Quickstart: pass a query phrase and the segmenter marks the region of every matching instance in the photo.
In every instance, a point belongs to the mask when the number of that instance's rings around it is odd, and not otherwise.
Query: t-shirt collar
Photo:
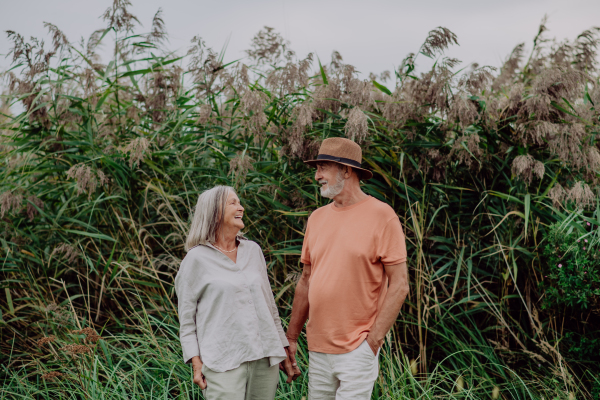
[[[345,207],[339,207],[335,206],[334,202],[331,202],[330,205],[331,210],[335,211],[336,212],[343,212],[351,210],[367,202],[374,197],[369,195],[364,199],[352,205]]]

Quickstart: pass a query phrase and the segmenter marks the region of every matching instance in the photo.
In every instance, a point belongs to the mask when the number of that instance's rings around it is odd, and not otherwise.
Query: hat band
[[[337,157],[325,154],[320,154],[317,156],[317,160],[332,161],[348,164],[357,168],[361,168],[361,163],[351,159],[341,157]]]

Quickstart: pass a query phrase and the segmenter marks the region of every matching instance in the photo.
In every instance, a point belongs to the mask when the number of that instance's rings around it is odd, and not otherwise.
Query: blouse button
[[[252,302],[252,300],[250,300],[247,302],[251,304]]]

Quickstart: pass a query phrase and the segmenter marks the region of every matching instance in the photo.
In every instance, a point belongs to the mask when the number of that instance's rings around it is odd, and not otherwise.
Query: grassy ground
[[[0,393],[3,399],[144,399],[202,399],[200,388],[193,384],[191,367],[183,364],[178,339],[178,325],[170,312],[164,319],[141,312],[137,315],[136,334],[111,334],[107,331],[101,332],[102,339],[87,340],[85,334],[66,334],[58,324],[54,331],[57,335],[55,340],[43,345],[33,360],[26,364],[21,361],[9,359],[2,367],[5,375]],[[481,362],[481,350],[473,346],[445,357],[427,374],[421,374],[400,349],[389,345],[394,341],[391,337],[382,349],[380,357],[380,373],[374,388],[373,399],[429,399],[433,398],[466,399],[573,399],[551,377],[543,376],[521,378],[518,372],[494,361],[493,357]],[[282,372],[276,399],[301,399],[307,395],[307,367],[308,357],[305,344],[302,340],[297,357],[304,375],[290,385],[285,383],[285,377]],[[67,346],[89,344],[90,352],[81,353],[76,347],[68,350]],[[498,375],[503,375],[502,383],[498,383]],[[468,366],[463,362],[470,359],[472,363]]]

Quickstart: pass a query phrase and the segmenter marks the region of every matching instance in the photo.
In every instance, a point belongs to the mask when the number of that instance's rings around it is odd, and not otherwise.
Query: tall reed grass
[[[390,204],[400,216],[408,240],[411,294],[385,345],[373,398],[599,398],[598,293],[589,295],[588,307],[543,302],[546,290],[567,295],[559,280],[545,279],[555,267],[544,250],[550,225],[563,224],[565,235],[586,235],[600,226],[597,197],[600,156],[596,139],[598,120],[597,32],[590,29],[571,42],[554,43],[546,40],[543,22],[528,55],[523,44],[517,46],[500,71],[474,65],[459,69],[459,61],[442,56],[459,39],[446,28],[433,29],[418,52],[406,56],[399,69],[362,80],[336,51],[328,64],[311,55],[299,59],[279,34],[267,27],[254,38],[246,59],[228,63],[197,36],[185,57],[168,52],[161,12],[156,13],[150,32],[142,34],[126,0],[116,0],[103,16],[107,25],[79,44],[71,43],[57,27],[46,24],[52,37],[50,48],[11,31],[13,66],[5,75],[0,172],[1,316],[2,398],[186,398],[200,396],[191,383],[191,370],[180,361],[173,279],[181,259],[191,211],[200,192],[218,183],[236,186],[246,209],[248,237],[260,243],[266,255],[273,289],[285,325],[289,316],[305,223],[312,210],[326,204],[302,160],[313,156],[324,137],[347,136],[363,146],[365,163],[376,175],[362,186],[367,193]],[[278,398],[299,399],[306,395],[306,376],[290,386],[280,385]],[[437,60],[431,70],[416,76],[414,68],[420,56]],[[96,52],[100,45],[113,46],[113,58],[104,64]],[[306,373],[306,347],[301,347],[301,361]]]

